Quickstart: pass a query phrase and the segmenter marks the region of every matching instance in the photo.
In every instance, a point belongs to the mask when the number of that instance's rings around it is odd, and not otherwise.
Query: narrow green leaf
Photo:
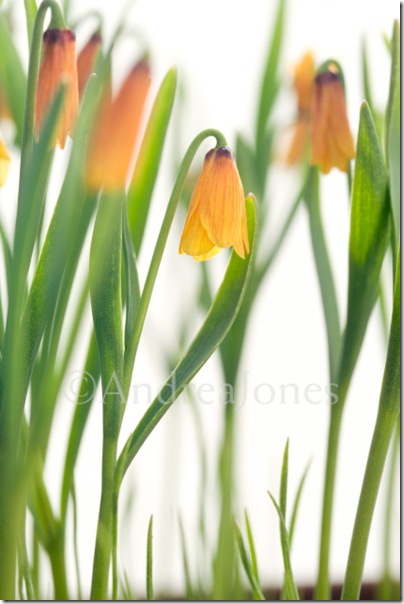
[[[136,255],[139,253],[144,233],[152,195],[157,176],[174,102],[177,78],[176,69],[171,69],[167,74],[161,85],[155,101],[139,153],[130,187],[128,193],[128,211],[129,227]]]
[[[401,198],[401,133],[400,129],[401,117],[401,83],[400,70],[401,66],[400,31],[400,25],[397,20],[394,24],[391,49],[392,57],[390,84],[390,89],[386,117],[386,150],[387,162],[389,170],[389,179],[391,207],[394,229],[395,243],[396,249],[400,242],[400,220]]]
[[[117,438],[119,431],[122,401],[119,391],[123,381],[123,342],[121,285],[122,233],[123,193],[111,193],[103,192],[94,227],[90,253],[90,289],[92,313],[99,354],[103,393],[104,439],[108,435],[112,438]]]
[[[340,370],[340,389],[346,389],[350,381],[363,340],[370,315],[379,293],[380,272],[387,246],[389,234],[389,210],[386,173],[383,155],[368,105],[364,101],[361,111],[352,194],[349,254],[349,274],[347,319]],[[345,398],[342,390],[340,397]]]
[[[79,550],[78,545],[78,509],[75,486],[73,480],[71,491],[72,496],[73,516],[73,546],[74,556],[75,568],[77,583],[77,600],[83,600],[82,593],[80,570]]]
[[[397,259],[393,306],[390,335],[377,416],[361,490],[353,531],[341,599],[350,601],[359,599],[368,541],[376,503],[391,440],[399,418],[400,408],[401,362],[401,295],[400,252],[399,248]]]
[[[292,547],[293,539],[299,506],[304,485],[309,471],[310,463],[308,463],[304,471],[298,486],[294,500],[292,508],[291,518],[289,528],[289,539],[290,547]]]
[[[146,588],[147,600],[154,600],[153,577],[153,519],[153,515],[151,515],[148,526],[147,539],[147,554],[146,577]]]
[[[265,599],[264,595],[263,595],[254,573],[253,567],[248,555],[240,529],[237,523],[235,523],[235,532],[236,540],[238,547],[242,564],[247,576],[251,586],[253,593],[253,600],[264,601]]]
[[[282,467],[281,473],[280,492],[279,499],[280,505],[280,509],[284,518],[286,519],[287,505],[287,499],[288,477],[288,469],[289,447],[289,439],[287,439],[284,451]]]
[[[0,14],[0,80],[1,86],[4,91],[16,128],[16,144],[21,146],[24,115],[24,105],[27,82],[20,58],[17,53],[15,45],[10,33],[10,28],[8,23],[4,14]]]
[[[76,226],[80,221],[83,205],[86,199],[86,193],[83,170],[88,140],[88,131],[93,121],[94,99],[99,93],[96,79],[92,77],[88,83],[76,130],[75,141],[63,185],[44,243],[28,297],[20,330],[24,339],[24,362],[20,364],[23,369],[23,375],[18,376],[19,395],[24,399],[35,360],[43,334],[50,320],[52,319],[71,246],[71,233],[75,232]],[[40,142],[45,138],[45,130]]]
[[[185,387],[218,347],[229,330],[238,312],[247,285],[255,249],[256,219],[255,200],[251,197],[247,197],[247,212],[251,252],[244,261],[233,251],[225,276],[203,325],[183,357],[171,374],[159,394],[150,406],[140,421],[134,432],[129,436],[118,460],[117,477],[117,486],[118,490],[122,478],[142,445],[153,430]]]
[[[74,471],[78,454],[85,428],[100,378],[100,368],[97,345],[94,332],[91,339],[83,372],[77,377],[75,373],[67,377],[67,383],[65,384],[66,392],[71,393],[70,388],[74,386],[76,378],[80,377],[80,385],[75,402],[75,409],[70,430],[64,465],[61,494],[61,521],[64,522],[66,518],[68,498],[73,485]]]
[[[36,0],[24,0],[27,27],[29,46],[30,48],[31,46],[32,37],[33,33],[34,25],[37,9]]]
[[[275,20],[273,31],[271,37],[262,79],[261,90],[258,107],[256,133],[256,145],[258,157],[266,136],[268,120],[272,110],[280,85],[280,81],[278,72],[280,56],[284,33],[285,26],[286,0],[279,0]]]
[[[362,79],[363,90],[364,100],[367,101],[373,116],[379,137],[383,131],[384,123],[384,119],[382,115],[377,110],[375,106],[372,92],[370,71],[369,60],[367,50],[366,41],[363,37],[361,44]]]
[[[187,600],[194,600],[196,599],[191,577],[189,561],[185,532],[182,521],[181,517],[179,515],[178,519],[179,523],[180,537],[184,575],[185,581],[185,594]]]
[[[251,559],[251,563],[253,574],[259,584],[259,575],[257,558],[255,546],[252,531],[251,525],[247,511],[245,509],[245,521],[248,541]]]
[[[260,184],[259,177],[257,173],[257,165],[254,151],[242,134],[238,134],[236,140],[235,156],[237,161],[237,164],[245,191],[253,191],[255,192],[259,190]]]
[[[31,155],[28,159],[29,164],[24,172],[25,176],[22,180],[19,192],[18,205],[13,246],[13,271],[17,271],[13,278],[17,281],[17,273],[20,280],[25,282],[44,210],[45,199],[53,155],[52,146],[55,130],[63,104],[66,91],[66,87],[62,85],[55,96],[46,118],[38,143],[34,143]]]
[[[140,301],[140,288],[136,260],[133,245],[130,234],[126,206],[123,212],[123,257],[124,275],[126,306],[125,337],[125,349],[128,344],[133,329]]]
[[[300,600],[292,569],[290,557],[290,546],[289,537],[283,514],[278,504],[271,493],[267,492],[278,514],[280,522],[281,543],[284,565],[285,577],[284,588],[287,600]]]

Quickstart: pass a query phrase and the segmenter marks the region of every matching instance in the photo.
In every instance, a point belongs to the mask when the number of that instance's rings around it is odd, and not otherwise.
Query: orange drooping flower
[[[7,177],[11,161],[10,155],[6,145],[2,138],[0,136],[0,186],[3,186],[5,184]]]
[[[297,104],[298,108],[296,121],[294,125],[294,129],[292,141],[286,157],[286,163],[290,165],[295,165],[301,161],[308,146],[310,130],[310,116],[311,98],[313,87],[315,71],[314,60],[313,56],[311,52],[307,52],[296,66],[294,70],[294,87],[297,97]]]
[[[233,154],[228,147],[219,147],[209,151],[205,158],[204,165],[194,190],[179,247],[179,252],[193,256],[195,260],[200,261],[206,260],[214,256],[222,249],[232,246],[238,255],[242,258],[250,252],[248,237],[245,200],[243,188]]]
[[[102,40],[100,33],[96,32],[91,37],[79,53],[77,60],[78,83],[79,97],[81,100],[88,80],[93,71],[99,51],[101,50]]]
[[[150,86],[150,70],[148,64],[144,61],[140,61],[129,73],[115,99],[111,100],[109,89],[105,92],[94,127],[92,139],[90,143],[87,170],[87,183],[90,188],[98,190],[102,187],[107,190],[124,190],[130,167],[146,97]]]
[[[353,138],[350,129],[347,116],[345,97],[340,72],[336,65],[332,64],[324,71],[320,71],[316,76],[312,98],[311,111],[311,165],[318,165],[322,173],[328,173],[334,166],[346,172],[348,168],[348,162],[355,157],[355,151]]]
[[[35,131],[38,138],[46,115],[49,110],[56,93],[62,83],[66,84],[67,88],[63,105],[57,128],[55,144],[64,148],[67,136],[72,131],[78,110],[78,90],[75,45],[75,34],[69,29],[61,29],[56,28],[45,31],[43,38],[43,57],[39,73],[36,95],[35,116]]]

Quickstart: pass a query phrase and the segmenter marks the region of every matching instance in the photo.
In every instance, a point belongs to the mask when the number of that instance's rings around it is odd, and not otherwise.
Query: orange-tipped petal
[[[87,170],[87,182],[90,188],[98,189],[103,186],[108,190],[115,190],[124,189],[126,183],[137,137],[144,106],[150,83],[150,71],[146,62],[142,61],[136,65],[128,75],[115,99],[111,101],[108,93],[102,103],[94,128],[93,136],[90,146]]]
[[[68,85],[56,132],[55,143],[64,149],[67,136],[72,130],[76,119],[78,108],[78,90],[75,45],[75,34],[69,29],[48,29],[43,35],[43,56],[38,78],[35,108],[35,131],[38,139],[46,115],[49,110],[56,93],[62,82]]]
[[[102,39],[100,33],[96,32],[91,37],[79,53],[77,60],[78,86],[79,96],[80,100],[82,98],[88,79],[93,72],[97,57],[102,45]]]

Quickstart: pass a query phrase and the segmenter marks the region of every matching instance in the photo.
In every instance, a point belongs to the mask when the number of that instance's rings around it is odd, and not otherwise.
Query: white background
[[[283,251],[265,283],[255,307],[242,364],[248,395],[245,405],[237,412],[238,429],[236,514],[241,521],[243,508],[248,508],[256,540],[263,584],[280,585],[282,570],[277,518],[266,491],[278,492],[282,454],[286,439],[290,437],[290,494],[294,491],[308,460],[312,464],[302,500],[292,560],[297,579],[305,584],[315,579],[318,549],[322,486],[328,412],[325,395],[317,406],[305,401],[304,390],[311,383],[327,386],[327,361],[323,319],[304,208],[300,210]],[[143,280],[172,181],[172,167],[195,135],[207,126],[221,129],[232,145],[239,130],[251,141],[254,131],[254,116],[262,68],[272,28],[276,3],[272,0],[137,0],[131,9],[122,1],[73,0],[73,17],[93,7],[105,14],[107,39],[123,13],[126,22],[144,35],[152,50],[153,86],[151,100],[167,69],[176,64],[184,101],[178,102],[163,160],[165,168],[158,181],[140,267]],[[199,469],[195,430],[189,406],[180,404],[168,414],[141,451],[126,481],[134,495],[134,506],[121,525],[121,564],[139,592],[143,592],[147,520],[153,512],[155,525],[156,586],[181,591],[183,582],[177,524],[178,511],[182,513],[194,565]],[[285,87],[276,114],[285,133],[295,114],[290,84],[293,65],[308,48],[312,50],[318,63],[336,57],[344,68],[348,97],[348,109],[353,132],[357,131],[361,95],[360,44],[363,34],[368,42],[373,90],[378,106],[384,108],[388,94],[389,60],[382,34],[391,35],[393,19],[400,17],[398,1],[340,0],[289,0],[287,33],[282,61]],[[385,353],[378,312],[374,312],[347,403],[338,472],[332,554],[332,579],[343,579],[353,520],[377,407]],[[200,269],[192,259],[177,254],[180,223],[168,243],[135,373],[136,383],[148,382],[155,392],[166,376],[165,354],[176,354],[179,319],[190,311]],[[101,404],[94,408],[80,457],[76,484],[81,511],[79,536],[82,575],[89,577],[99,494]],[[334,171],[322,181],[322,203],[343,322],[346,308],[348,227],[349,223],[346,176]],[[216,460],[222,426],[222,405],[217,401],[200,405],[209,464],[208,520],[210,537],[214,539],[217,523]],[[271,222],[268,229],[268,248],[298,188],[297,174],[278,165],[271,175],[267,201],[271,206]],[[46,478],[57,508],[60,472],[72,404],[66,398],[61,400]],[[367,578],[376,579],[381,567],[382,520],[384,504],[383,492],[376,510],[365,571]],[[115,65],[117,81],[137,58],[138,44],[128,39],[118,47]],[[211,383],[219,393],[221,385],[220,365],[215,357],[194,380],[196,384]],[[273,403],[264,406],[253,399],[254,388],[261,383],[270,383],[278,394]],[[299,404],[280,403],[280,385],[294,383],[299,390]],[[143,409],[132,404],[125,419],[124,432],[129,433]],[[395,566],[398,570],[398,502],[395,508]],[[222,273],[224,257],[211,261],[216,276]],[[91,28],[85,26],[76,34],[80,48]],[[11,182],[18,170],[13,166]],[[195,330],[201,318],[194,318]],[[121,496],[124,505],[129,492]]]

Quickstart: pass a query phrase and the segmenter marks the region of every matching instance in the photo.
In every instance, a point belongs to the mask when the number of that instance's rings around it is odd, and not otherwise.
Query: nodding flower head
[[[294,87],[297,98],[297,117],[294,126],[292,140],[286,158],[286,164],[293,165],[300,163],[308,149],[310,130],[310,115],[311,99],[314,81],[315,72],[314,59],[311,52],[307,52],[295,67],[294,72]]]
[[[318,72],[315,78],[311,106],[311,165],[317,165],[323,173],[327,173],[334,167],[346,172],[348,168],[348,162],[355,157],[354,142],[348,122],[344,90],[340,71],[336,65],[331,63],[327,65],[326,69]]]
[[[79,97],[81,99],[83,95],[87,82],[94,69],[98,54],[100,51],[102,44],[102,38],[100,32],[95,32],[82,49],[79,54],[77,60],[78,85]]]
[[[205,158],[204,164],[192,196],[179,248],[180,253],[185,253],[192,256],[198,261],[206,260],[214,256],[222,249],[232,246],[238,255],[243,258],[250,252],[248,237],[245,198],[242,184],[233,154],[228,147],[219,147],[209,151]]]
[[[136,65],[129,73],[115,98],[111,99],[109,89],[106,90],[95,123],[89,149],[87,169],[87,183],[90,189],[120,190],[124,189],[126,184],[145,102],[150,84],[150,70],[148,64],[143,60]]]
[[[38,79],[35,107],[35,129],[37,138],[39,137],[43,122],[58,89],[63,82],[66,86],[66,94],[57,127],[55,143],[63,149],[68,134],[71,134],[76,119],[78,108],[78,86],[75,45],[75,34],[69,29],[50,28],[43,34],[43,56]]]

